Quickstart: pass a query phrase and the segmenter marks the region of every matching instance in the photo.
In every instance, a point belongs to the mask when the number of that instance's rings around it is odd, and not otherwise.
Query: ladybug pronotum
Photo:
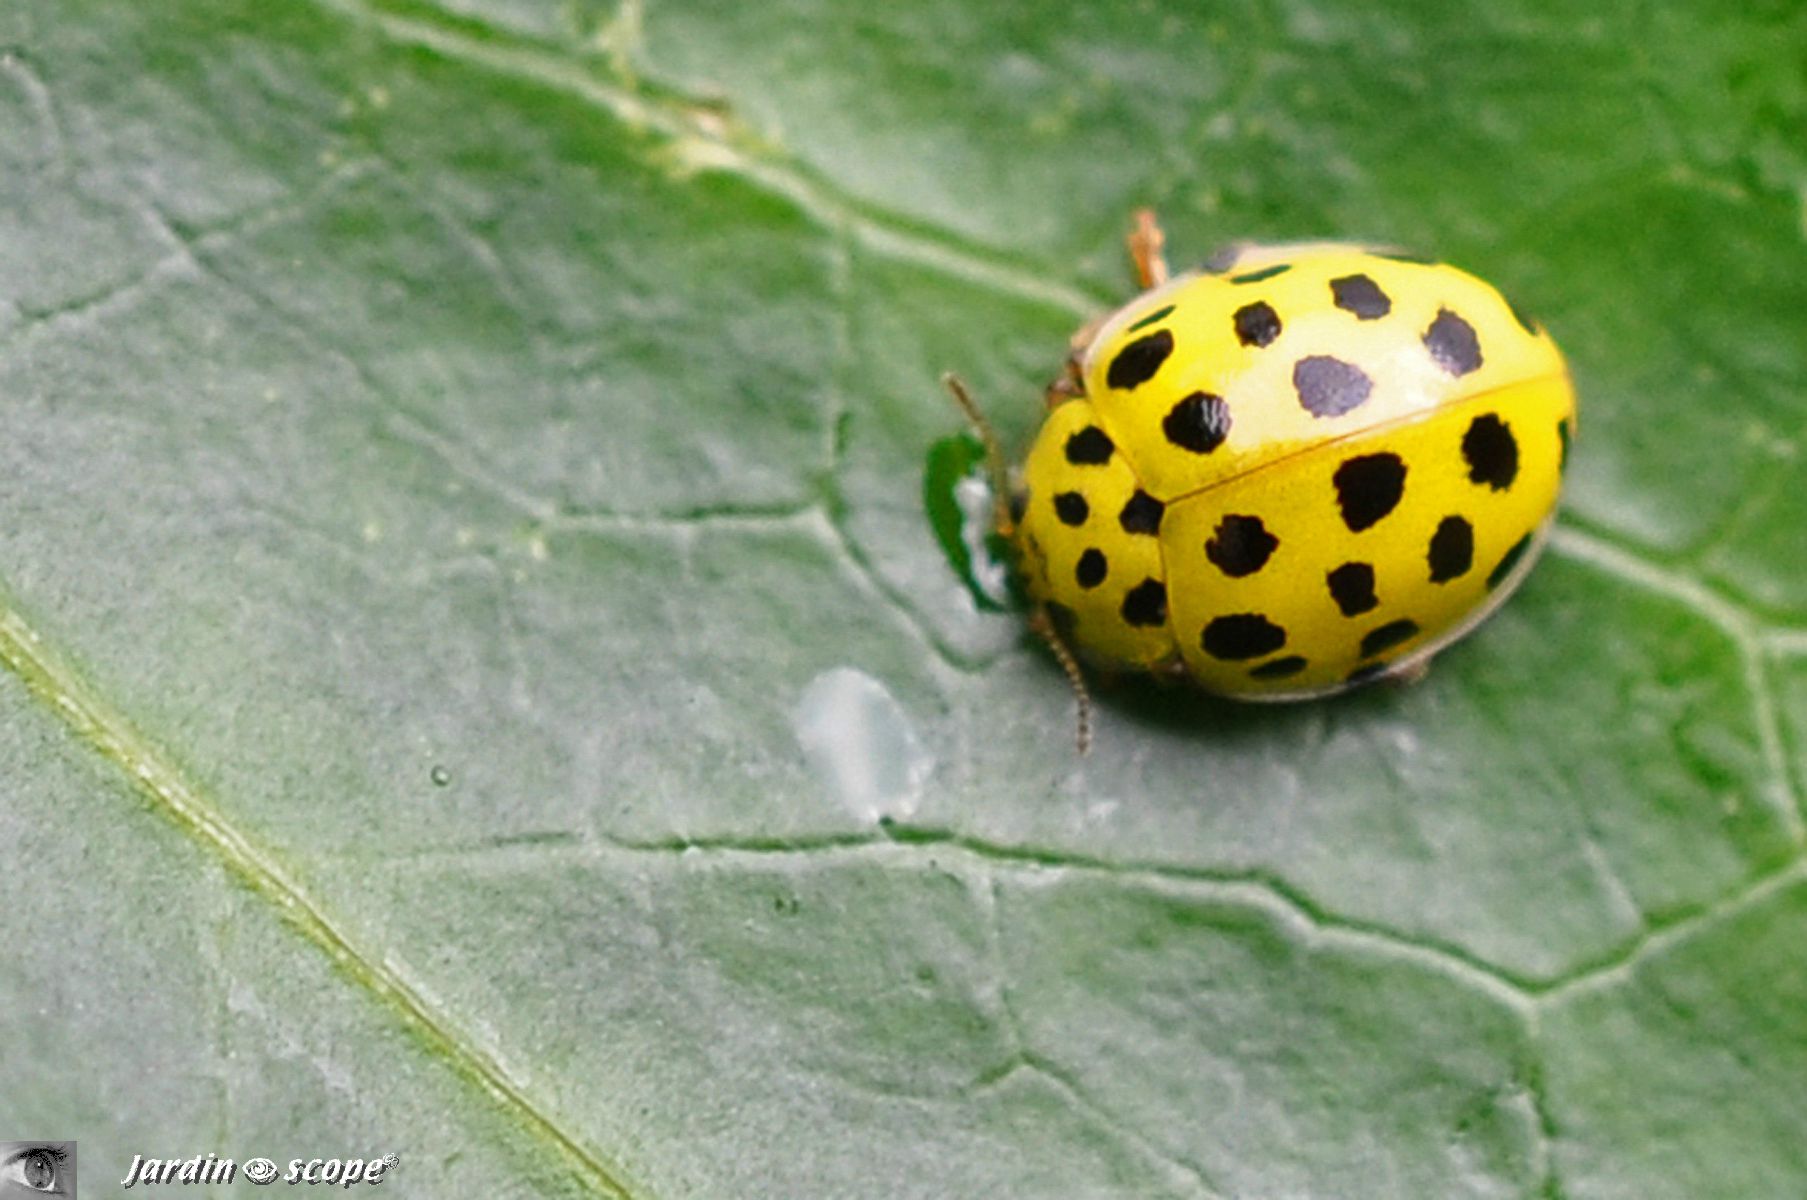
[[[1048,389],[1049,412],[999,520],[1034,608],[1033,619],[1081,691],[1081,744],[1087,739],[1083,686],[1075,661],[1187,678],[1215,694],[1255,701],[1304,700],[1421,669],[1431,656],[1475,627],[1518,586],[1538,555],[1551,522],[1576,414],[1567,366],[1553,341],[1485,282],[1452,267],[1379,248],[1333,243],[1237,246],[1168,281],[1153,217],[1145,212],[1130,242],[1146,292],[1075,337],[1065,375]],[[986,439],[1001,499],[1007,491],[995,441],[958,381],[948,382]]]

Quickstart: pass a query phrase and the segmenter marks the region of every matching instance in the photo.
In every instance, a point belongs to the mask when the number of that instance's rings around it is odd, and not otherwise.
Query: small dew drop
[[[924,748],[903,708],[878,680],[854,668],[837,667],[817,675],[804,689],[793,714],[793,728],[808,761],[832,796],[853,816],[869,823],[886,823],[912,816],[921,802],[923,788],[934,766],[933,756]]]
[[[430,769],[430,780],[435,786],[444,787],[450,785],[452,777],[449,769],[442,765],[436,764]]]

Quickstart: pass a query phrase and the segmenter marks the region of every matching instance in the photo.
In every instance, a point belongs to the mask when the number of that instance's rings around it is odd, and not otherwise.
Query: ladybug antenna
[[[1078,661],[1059,633],[1045,608],[1038,607],[1030,618],[1030,627],[1045,643],[1066,675],[1076,699],[1076,745],[1078,754],[1082,756],[1089,754],[1092,742],[1092,701]]]
[[[942,376],[943,383],[983,445],[993,501],[993,520],[996,531],[1005,538],[1013,535],[1015,523],[1011,515],[1009,500],[1010,494],[1008,472],[996,432],[961,378],[951,371]]]

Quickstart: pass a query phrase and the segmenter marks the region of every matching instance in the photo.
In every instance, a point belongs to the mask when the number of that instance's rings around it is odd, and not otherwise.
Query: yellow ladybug
[[[1337,243],[1235,246],[1196,270],[1167,280],[1159,228],[1145,211],[1129,241],[1146,292],[1075,337],[1065,375],[1048,389],[1049,411],[1010,501],[996,441],[957,378],[946,381],[986,442],[1000,501],[997,516],[1034,607],[1033,622],[1068,670],[1081,697],[1081,747],[1088,741],[1087,702],[1074,655],[1093,664],[1189,678],[1213,693],[1250,701],[1308,700],[1414,670],[1488,616],[1527,575],[1550,525],[1575,416],[1575,398],[1564,359],[1552,340],[1486,283],[1455,268],[1384,249]]]

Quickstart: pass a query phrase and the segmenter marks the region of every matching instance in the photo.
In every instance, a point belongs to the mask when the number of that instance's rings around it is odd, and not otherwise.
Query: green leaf
[[[0,692],[0,909],[14,938],[0,981],[0,1130],[79,1140],[90,1189],[122,1179],[133,1156],[400,1157],[384,1188],[418,1196],[1795,1197],[1807,1191],[1799,1099],[1807,1068],[1807,515],[1798,466],[1807,425],[1806,18],[1797,4],[1132,4],[1036,5],[393,0],[70,3],[0,8]],[[1136,204],[1158,206],[1179,264],[1234,238],[1361,237],[1420,247],[1497,281],[1566,347],[1584,406],[1561,526],[1525,591],[1417,686],[1274,710],[1101,679],[1097,749],[1075,759],[1066,682],[1014,616],[978,606],[924,513],[924,455],[961,429],[936,380],[959,370],[1020,452],[1075,326],[1130,294],[1120,237]]]
[[[991,517],[993,490],[987,477],[985,448],[979,438],[968,432],[936,440],[929,448],[923,471],[923,504],[928,523],[952,569],[966,587],[976,608],[990,612],[1021,611],[1025,602],[1011,587],[1008,538],[996,531],[996,523]]]

